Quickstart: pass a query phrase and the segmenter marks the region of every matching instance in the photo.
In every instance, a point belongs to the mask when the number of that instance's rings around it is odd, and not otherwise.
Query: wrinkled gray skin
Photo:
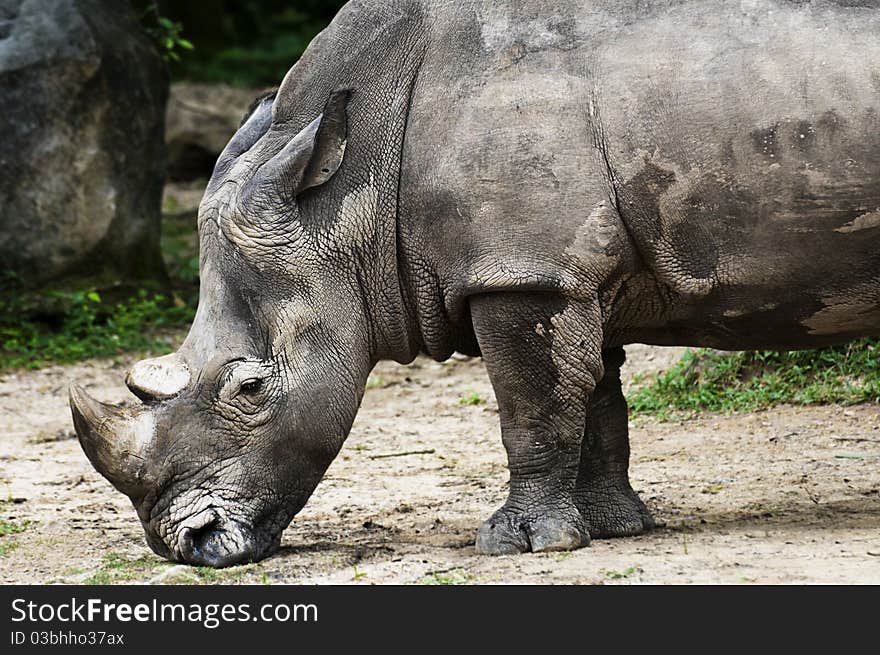
[[[875,2],[753,0],[735,4],[706,1],[358,1],[348,4],[288,75],[276,96],[261,99],[218,163],[200,210],[202,296],[194,326],[178,354],[136,365],[126,382],[145,404],[133,414],[101,405],[74,387],[71,404],[82,445],[98,470],[132,498],[155,552],[191,564],[222,566],[265,557],[312,492],[349,432],[371,367],[382,357],[409,363],[420,350],[441,361],[456,351],[483,356],[498,398],[511,475],[509,500],[477,531],[476,550],[491,554],[577,548],[595,537],[639,534],[652,520],[628,482],[627,412],[618,377],[625,343],[638,342],[733,349],[814,347],[880,333],[880,17]]]

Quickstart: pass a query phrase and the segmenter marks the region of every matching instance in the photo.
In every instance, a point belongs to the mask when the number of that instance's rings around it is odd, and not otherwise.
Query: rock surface
[[[166,140],[169,156],[169,178],[174,181],[191,181],[209,177],[217,158],[240,125],[241,120],[255,97],[259,95],[260,91],[220,85],[189,83],[182,82],[172,85],[168,106],[166,132]]]
[[[72,276],[97,276],[103,280],[152,278],[164,275],[159,247],[161,194],[164,177],[164,115],[168,86],[166,67],[128,3],[97,0],[0,0],[0,115],[4,116],[0,151],[0,268],[13,271],[26,282],[35,284]]]

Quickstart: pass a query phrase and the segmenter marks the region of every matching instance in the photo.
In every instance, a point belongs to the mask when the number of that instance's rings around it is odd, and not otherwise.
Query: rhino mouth
[[[163,539],[148,524],[144,525],[148,544],[157,555],[173,561],[190,565],[220,568],[255,562],[265,558],[278,549],[281,539],[281,530],[274,534],[264,526],[251,527],[240,521],[230,518],[219,508],[210,508],[183,522]]]

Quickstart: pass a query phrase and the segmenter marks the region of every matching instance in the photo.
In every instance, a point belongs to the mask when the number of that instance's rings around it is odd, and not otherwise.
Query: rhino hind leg
[[[485,554],[505,554],[573,549],[590,544],[589,529],[575,502],[575,488],[578,476],[587,400],[601,372],[601,321],[597,305],[546,294],[521,292],[483,295],[472,299],[471,306],[474,327],[483,357],[498,400],[503,442],[508,455],[510,486],[508,500],[479,529],[476,539],[476,551]]]
[[[644,503],[632,488],[628,476],[630,450],[629,445],[627,404],[621,389],[620,368],[625,360],[624,348],[613,348],[602,352],[604,375],[592,394],[588,406],[585,433],[581,448],[580,467],[575,492],[576,503],[588,525],[591,536],[595,538],[639,535],[653,527],[655,523]]]

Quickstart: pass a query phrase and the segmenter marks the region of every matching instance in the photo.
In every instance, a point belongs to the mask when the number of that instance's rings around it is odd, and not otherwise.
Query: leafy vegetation
[[[0,292],[0,338],[2,342],[0,353],[0,370],[11,368],[39,368],[51,362],[66,363],[92,357],[111,356],[127,351],[169,352],[172,340],[162,333],[163,328],[178,327],[190,322],[194,314],[193,309],[178,299],[141,290],[129,298],[113,303],[105,303],[96,290],[46,291],[40,299],[56,300],[61,309],[59,314],[42,315],[38,312],[30,314],[26,311],[35,298],[17,293]]]
[[[193,50],[193,44],[182,36],[183,26],[180,22],[176,22],[161,14],[157,4],[154,2],[147,5],[142,17],[145,26],[145,30],[153,39],[163,58],[168,62],[177,62],[181,61],[179,50]]]
[[[331,20],[346,0],[300,0],[295,3],[284,0],[157,0],[158,12],[173,26],[182,26],[186,39],[194,48],[182,58],[171,57],[170,68],[175,79],[250,87],[277,85],[312,40]],[[167,25],[158,25],[160,47],[167,38],[173,43],[182,34]],[[136,5],[144,0],[134,0]]]
[[[199,272],[198,237],[196,217],[194,213],[183,213],[164,216],[162,225],[161,248],[168,274],[172,281],[175,291],[188,306],[196,307],[198,298]]]
[[[721,352],[706,350],[689,350],[673,368],[646,383],[628,397],[632,414],[652,414],[661,419],[675,418],[700,410],[712,410],[726,412],[759,410],[783,403],[798,404],[880,402],[880,341],[866,339],[842,346],[806,351]]]
[[[175,342],[174,333],[190,324],[194,316],[198,295],[198,263],[195,218],[190,216],[167,218],[163,224],[162,250],[171,279],[171,286],[160,291],[159,287],[135,289],[89,283],[76,287],[33,292],[11,272],[0,276],[0,370],[15,368],[39,368],[51,363],[68,363],[88,358],[115,356],[128,351],[162,353],[169,352]]]

